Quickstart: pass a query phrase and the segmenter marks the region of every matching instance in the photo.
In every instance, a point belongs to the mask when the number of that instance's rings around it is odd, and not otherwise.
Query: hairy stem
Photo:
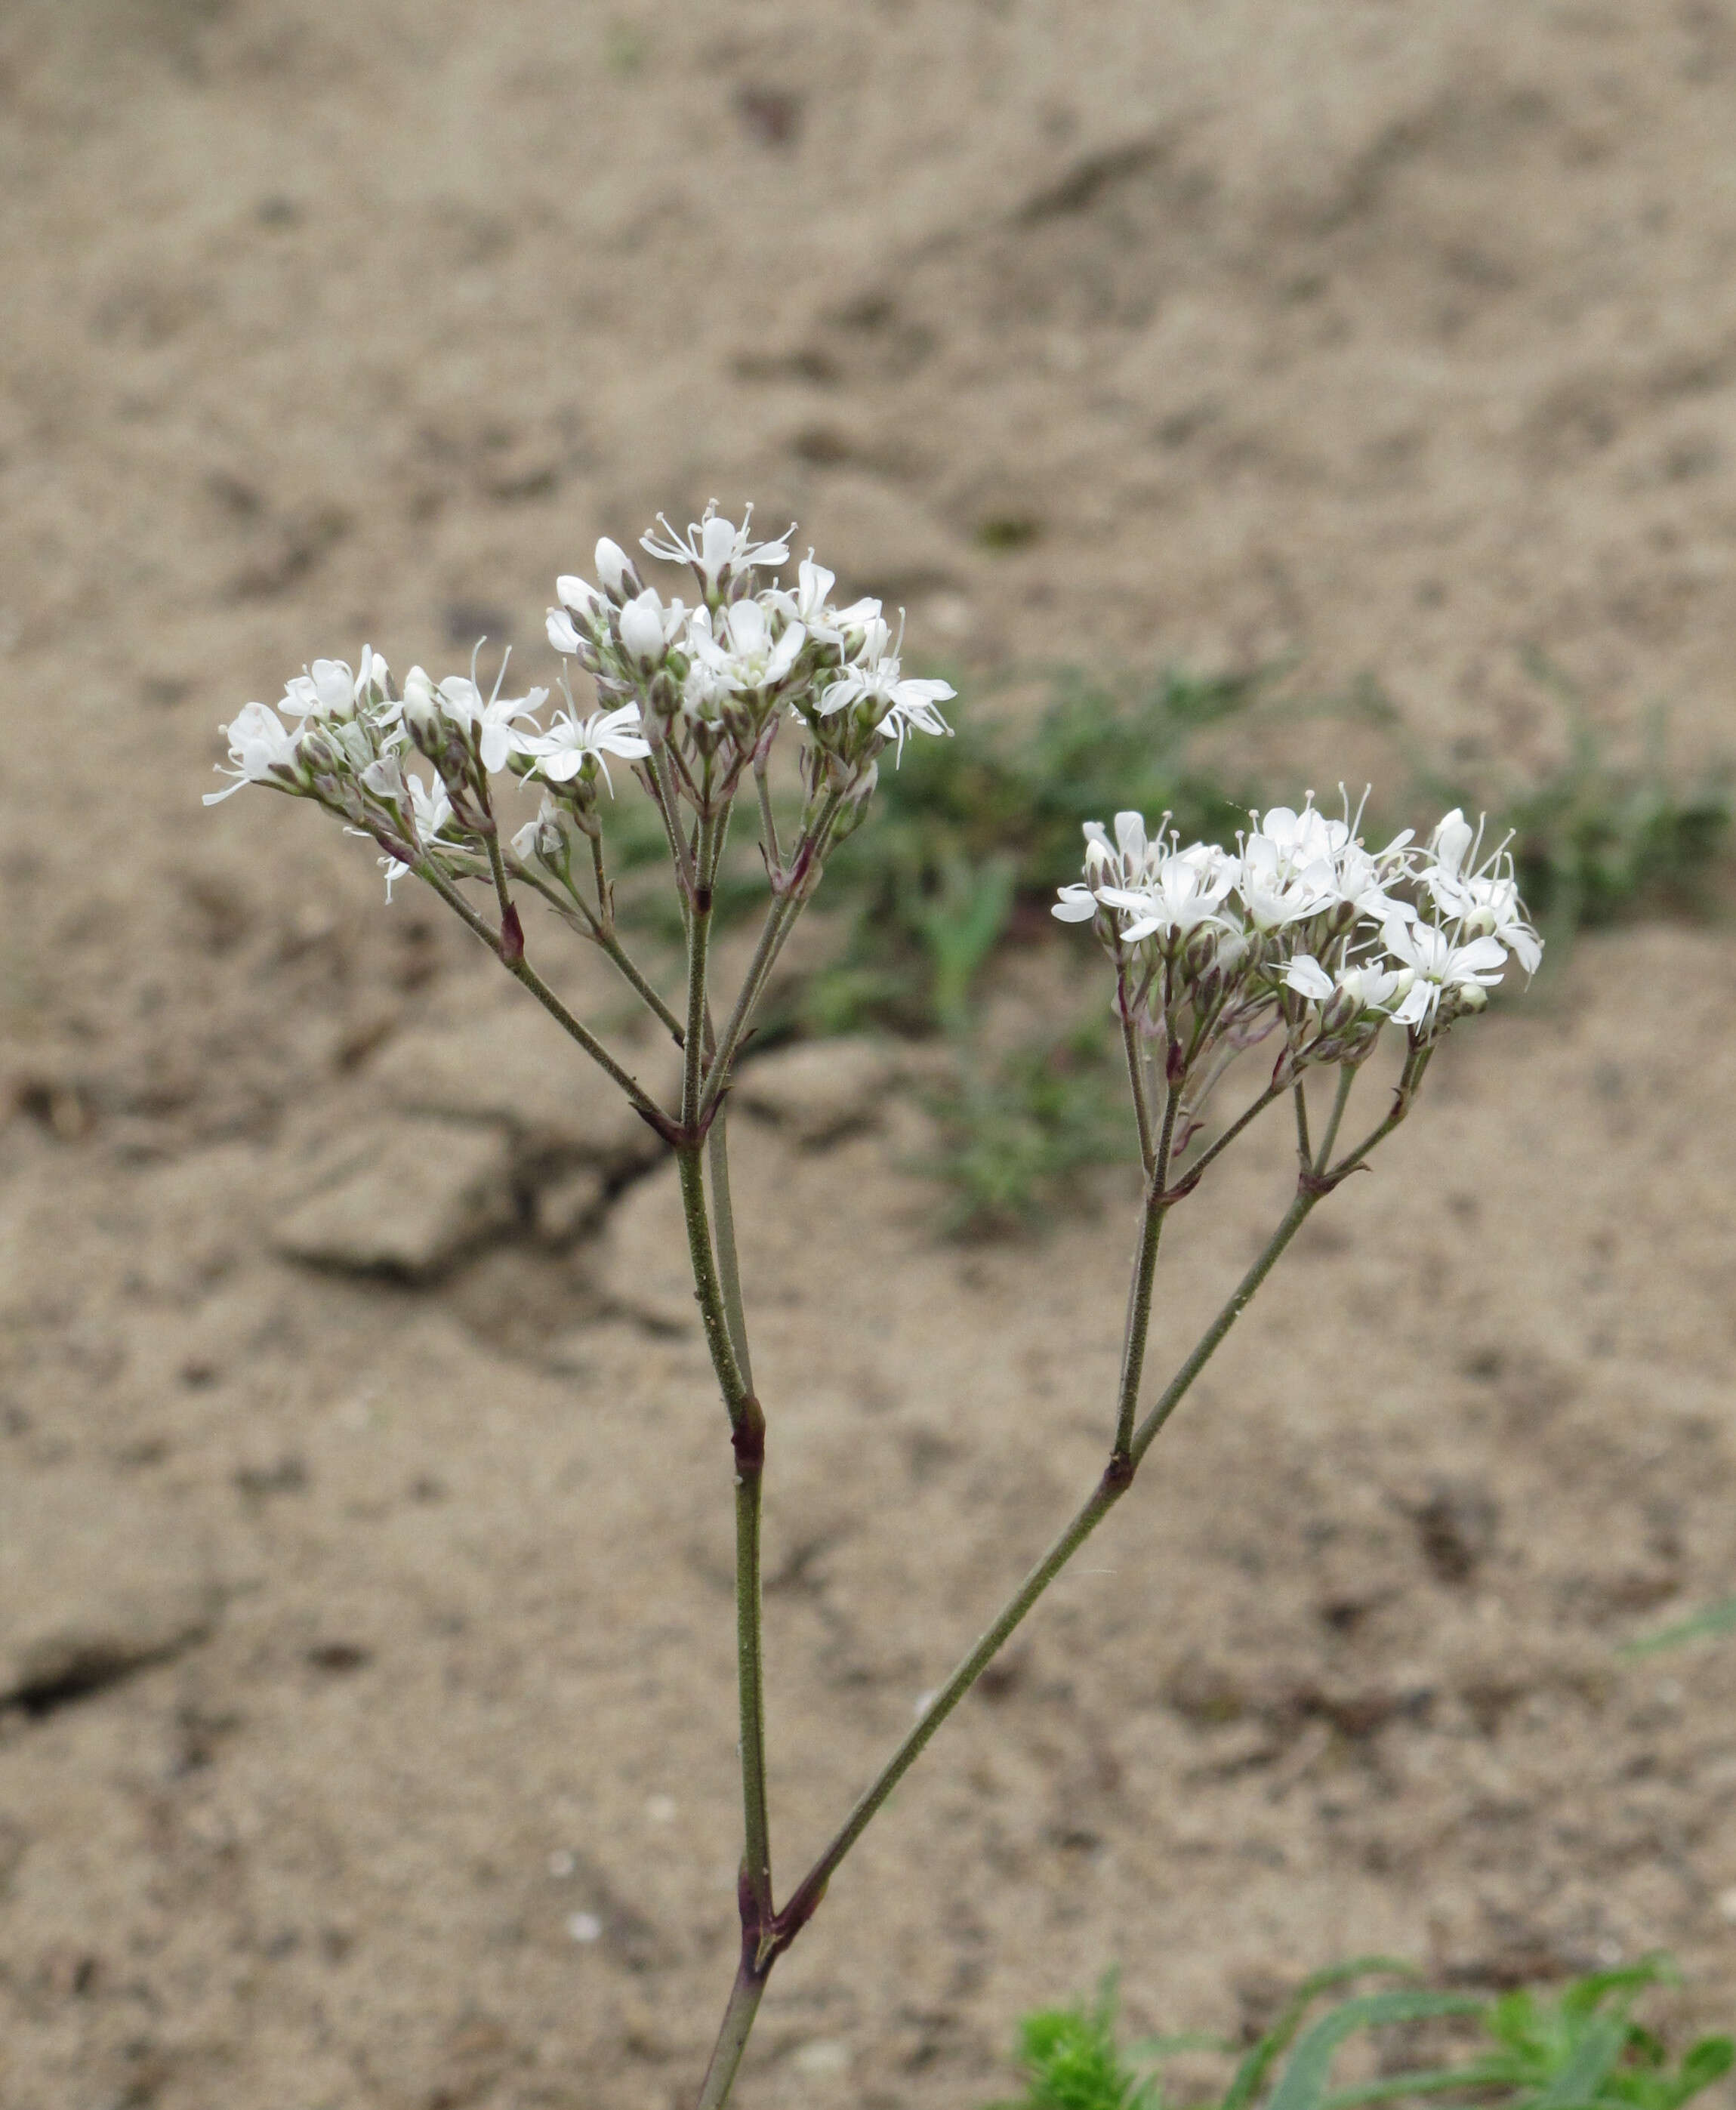
[[[1152,1171],[1155,1157],[1150,1100],[1138,1029],[1127,1007],[1124,969],[1118,973],[1123,1039],[1136,1118],[1142,1163],[1149,1180]]]
[[[652,1097],[601,1041],[570,1012],[519,953],[514,957],[495,930],[458,893],[431,863],[415,866],[417,875],[426,881],[527,989],[567,1034],[620,1085],[636,1109],[660,1122],[665,1118]]]
[[[1322,1172],[1331,1161],[1331,1152],[1338,1135],[1356,1075],[1356,1066],[1348,1062],[1340,1065],[1333,1106],[1314,1160],[1314,1170]]]
[[[727,1104],[720,1106],[708,1132],[707,1144],[712,1216],[720,1283],[731,1342],[746,1384],[751,1391],[753,1383],[740,1278],[731,1194],[727,1138]]]
[[[768,1972],[752,1969],[744,1955],[738,1972],[698,2099],[698,2110],[721,2110],[728,2099],[767,1982]]]
[[[1223,1153],[1255,1119],[1282,1094],[1283,1086],[1273,1086],[1263,1092],[1186,1171],[1178,1184],[1177,1194],[1191,1191],[1211,1163]]]
[[[626,949],[609,921],[600,921],[575,890],[558,891],[553,885],[518,859],[508,859],[508,867],[513,876],[539,894],[563,919],[600,949],[680,1046],[683,1043],[684,1030],[680,1019]]]
[[[1300,1185],[1276,1230],[1135,1433],[1132,1446],[1132,1462],[1137,1468],[1174,1410],[1257,1292],[1313,1207],[1322,1196]]]
[[[1168,1175],[1180,1095],[1179,1084],[1167,1086],[1160,1129],[1149,1166],[1140,1245],[1131,1282],[1120,1379],[1117,1422],[1112,1458],[1115,1469],[1124,1469],[1130,1454],[1139,1393],[1146,1356],[1154,1279],[1164,1221],[1175,1198],[1167,1193]]]
[[[1127,1490],[1138,1465],[1181,1399],[1216,1351],[1320,1196],[1299,1190],[1283,1220],[1134,1436],[1128,1468],[1109,1467],[1087,1500],[988,1627],[859,1799],[847,1818],[776,1917],[775,1934],[779,1950],[789,1945],[819,1904],[832,1874],[936,1732],[1060,1571]]]
[[[782,947],[806,901],[806,876],[824,855],[842,801],[839,794],[830,794],[798,845],[789,867],[798,883],[773,900],[754,953],[708,1068],[700,1104],[700,1114],[708,1112],[727,1084],[730,1066]]]

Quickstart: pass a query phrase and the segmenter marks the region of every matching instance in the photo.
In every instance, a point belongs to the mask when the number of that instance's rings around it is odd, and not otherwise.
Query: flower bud
[[[412,667],[405,681],[402,703],[405,722],[418,746],[427,753],[428,740],[440,740],[442,736],[441,718],[430,677],[419,664]]]
[[[646,589],[623,607],[619,618],[618,632],[624,653],[648,668],[662,660],[665,649],[662,603],[654,589]]]
[[[594,559],[599,582],[604,593],[619,604],[641,592],[641,582],[631,560],[622,548],[608,537],[601,538],[595,547]]]

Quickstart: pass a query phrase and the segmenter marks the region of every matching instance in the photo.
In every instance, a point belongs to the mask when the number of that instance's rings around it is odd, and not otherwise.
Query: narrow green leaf
[[[1625,1659],[1638,1659],[1696,1640],[1736,1630],[1736,1596],[1704,1607],[1693,1614],[1655,1633],[1628,1642],[1616,1651]]]
[[[1505,2062],[1486,2062],[1478,2064],[1386,2076],[1330,2093],[1322,2099],[1319,2110],[1354,2110],[1354,2106],[1413,2095],[1461,2090],[1476,2090],[1511,2084],[1513,2077],[1511,2065]]]
[[[1629,2026],[1625,2014],[1614,2013],[1592,2017],[1573,2043],[1566,2062],[1535,2099],[1536,2110],[1558,2110],[1594,2099],[1620,2059],[1628,2039]]]
[[[1309,2006],[1322,1993],[1361,1977],[1377,1975],[1416,1976],[1416,1967],[1402,1960],[1372,1954],[1322,1969],[1302,1982],[1271,2028],[1248,2052],[1237,2070],[1219,2110],[1245,2110],[1257,2093],[1272,2065],[1293,2040]]]
[[[1345,2040],[1359,2029],[1449,2015],[1482,2015],[1487,2003],[1476,1995],[1404,1990],[1351,1999],[1323,2017],[1303,2036],[1267,2107],[1267,2110],[1321,2110],[1334,2056]]]

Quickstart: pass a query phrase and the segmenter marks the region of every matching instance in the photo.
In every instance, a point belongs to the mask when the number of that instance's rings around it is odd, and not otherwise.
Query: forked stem
[[[1125,1494],[1146,1452],[1267,1277],[1306,1217],[1329,1189],[1324,1180],[1301,1184],[1283,1219],[1149,1414],[1137,1427],[1126,1456],[1115,1455],[1084,1501],[942,1686],[859,1798],[844,1822],[771,1921],[749,1964],[745,1916],[743,1962],[708,2073],[699,2110],[716,2110],[726,2101],[770,1969],[819,1908],[832,1876],[924,1750],[1060,1573]],[[1377,1133],[1354,1156],[1359,1160],[1380,1136]],[[1389,1125],[1404,1116],[1395,1110]]]

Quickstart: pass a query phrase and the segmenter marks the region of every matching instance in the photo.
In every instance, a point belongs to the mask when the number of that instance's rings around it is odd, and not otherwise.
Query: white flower
[[[1097,912],[1098,905],[1096,896],[1090,887],[1083,884],[1074,883],[1060,887],[1056,903],[1051,906],[1051,914],[1059,920],[1068,922],[1090,921]]]
[[[1335,992],[1336,984],[1315,958],[1307,953],[1298,953],[1288,962],[1282,980],[1286,986],[1307,998],[1316,1003],[1327,1001]]]
[[[641,546],[651,556],[690,564],[702,578],[708,597],[716,595],[725,573],[779,565],[789,561],[788,537],[795,523],[776,541],[755,544],[748,539],[753,506],[747,506],[740,527],[717,515],[712,500],[699,522],[690,523],[686,537],[678,537],[662,514],[657,517],[666,539],[659,542],[650,532],[641,538]]]
[[[359,696],[360,687],[346,662],[318,658],[304,673],[288,681],[279,709],[292,715],[325,718],[349,713]]]
[[[374,652],[370,645],[364,644],[354,689],[354,698],[358,707],[366,706],[387,722],[395,722],[400,713],[400,707],[389,698],[389,668],[384,658]]]
[[[1413,913],[1408,903],[1390,896],[1385,890],[1408,870],[1404,853],[1412,837],[1407,830],[1377,854],[1368,852],[1355,833],[1361,810],[1340,820],[1314,809],[1310,792],[1300,811],[1280,806],[1254,817],[1259,825],[1242,845],[1250,880],[1260,893],[1260,909],[1250,911],[1261,927],[1273,929],[1298,920],[1298,903],[1312,903],[1299,912],[1306,916],[1345,906],[1376,923]]]
[[[1220,912],[1234,878],[1233,859],[1215,865],[1182,852],[1166,855],[1136,888],[1099,887],[1096,898],[1125,913],[1121,934],[1125,941],[1134,944],[1155,935],[1182,940],[1205,924],[1225,925],[1227,921]]]
[[[532,717],[547,699],[548,689],[538,686],[520,698],[502,697],[500,691],[505,669],[504,661],[493,691],[485,703],[474,679],[467,676],[450,676],[442,681],[434,693],[443,716],[474,736],[482,767],[491,773],[504,768],[513,751],[529,751],[525,736],[514,730],[519,721]],[[411,684],[417,669],[405,683],[405,708],[409,711]]]
[[[1474,834],[1458,808],[1443,817],[1431,843],[1434,863],[1422,872],[1422,883],[1438,908],[1472,935],[1492,935],[1517,957],[1527,976],[1534,974],[1540,963],[1542,946],[1535,928],[1526,921],[1510,857],[1503,846],[1480,868],[1465,871],[1467,855],[1473,855],[1481,828]]]
[[[206,806],[222,802],[248,782],[269,782],[275,780],[288,786],[295,782],[301,733],[287,730],[274,712],[261,703],[250,701],[228,725],[219,728],[229,740],[229,760],[235,767],[227,769],[217,764],[217,772],[235,779],[224,790],[204,795],[202,802]]]
[[[1103,824],[1092,821],[1082,824],[1085,841],[1084,877],[1090,888],[1110,885],[1137,889],[1143,882],[1172,846],[1165,833],[1168,815],[1160,823],[1155,847],[1149,840],[1142,815],[1131,809],[1118,812],[1114,817],[1115,840],[1113,848]]]
[[[1249,835],[1242,844],[1236,886],[1250,922],[1259,931],[1269,933],[1313,915],[1334,899],[1334,867],[1322,857],[1299,869],[1295,863],[1296,842],[1258,833]]]
[[[799,623],[815,640],[843,648],[850,635],[864,633],[883,617],[880,602],[871,597],[864,597],[841,609],[830,605],[830,598],[836,577],[831,571],[815,563],[811,550],[798,567],[798,583],[794,591],[773,587],[761,597],[792,623]]]
[[[550,608],[546,611],[545,628],[549,641],[554,650],[564,656],[571,656],[580,650],[581,641],[571,616],[564,608]]]
[[[1415,973],[1410,967],[1387,968],[1370,962],[1342,962],[1331,976],[1312,954],[1298,953],[1288,962],[1282,979],[1286,985],[1313,1002],[1323,1004],[1339,994],[1347,998],[1356,1014],[1373,1012],[1386,1014],[1412,987]]]
[[[952,731],[937,706],[956,693],[946,681],[902,677],[900,656],[892,649],[889,627],[878,616],[869,623],[861,652],[819,696],[816,709],[822,718],[866,702],[875,707],[874,727],[887,740],[896,741],[900,758],[904,739],[911,730],[944,736]]]
[[[1479,935],[1465,944],[1456,944],[1444,929],[1417,921],[1408,923],[1395,917],[1384,926],[1383,937],[1388,951],[1404,967],[1413,970],[1415,979],[1403,1001],[1391,1014],[1395,1022],[1408,1026],[1424,1026],[1448,992],[1459,991],[1462,1000],[1474,1005],[1486,1001],[1480,992],[1500,982],[1507,957],[1503,945],[1491,935]]]
[[[1267,811],[1257,832],[1273,845],[1282,868],[1293,872],[1322,859],[1334,859],[1351,840],[1351,831],[1347,822],[1330,818],[1313,808],[1311,793],[1300,812],[1282,806]]]
[[[491,773],[504,769],[512,753],[528,751],[527,736],[515,730],[519,720],[532,719],[532,737],[536,731],[534,715],[548,699],[547,687],[534,687],[521,698],[514,699],[499,696],[497,682],[496,691],[481,709],[477,722],[479,754],[483,768]]]
[[[716,632],[703,610],[696,610],[689,630],[689,642],[696,662],[702,663],[731,694],[772,689],[786,678],[799,656],[808,634],[802,622],[789,622],[775,638],[765,609],[757,600],[746,599],[730,604],[721,611]]]
[[[612,791],[606,758],[610,754],[633,761],[650,754],[650,745],[638,732],[640,719],[638,705],[630,703],[615,709],[596,712],[581,720],[576,712],[556,713],[546,733],[521,742],[522,750],[536,757],[535,772],[554,782],[565,782],[577,776],[588,758],[595,758]]]

